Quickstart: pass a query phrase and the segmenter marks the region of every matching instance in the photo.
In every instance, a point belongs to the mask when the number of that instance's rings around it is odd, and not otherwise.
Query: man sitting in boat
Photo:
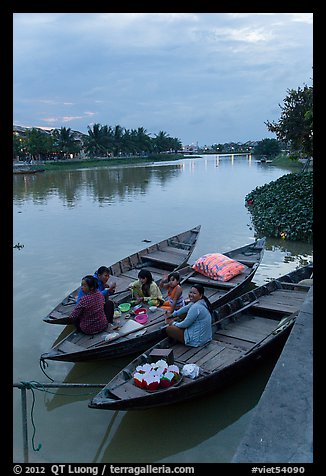
[[[175,310],[179,309],[185,305],[184,299],[182,295],[183,291],[180,282],[180,276],[179,272],[175,271],[175,272],[170,273],[167,277],[163,278],[159,284],[159,288],[166,288],[168,296],[167,302],[166,300],[161,307],[161,309],[165,309],[171,312],[171,313]]]
[[[83,292],[82,296],[71,313],[68,319],[68,324],[75,324],[76,328],[86,334],[96,334],[107,329],[108,325],[108,321],[104,309],[105,298],[101,292],[97,289],[98,285],[97,280],[92,275],[88,275],[82,278],[81,285]]]
[[[197,283],[189,289],[189,297],[190,303],[178,310],[172,312],[168,311],[166,313],[166,321],[167,325],[166,332],[169,337],[173,338],[182,343],[192,347],[198,347],[203,345],[212,340],[212,312],[211,305],[208,299],[204,294],[204,288],[201,284]],[[184,314],[187,316],[180,322],[176,322],[175,319]]]
[[[128,287],[132,292],[133,297],[136,299],[137,303],[143,302],[147,302],[149,306],[160,306],[164,301],[161,291],[158,285],[156,284],[150,271],[145,269],[141,269],[138,274],[138,280],[131,283]]]

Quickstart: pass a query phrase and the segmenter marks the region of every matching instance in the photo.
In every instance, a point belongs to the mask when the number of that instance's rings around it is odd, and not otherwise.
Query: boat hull
[[[165,330],[165,310],[158,308],[153,314],[148,309],[149,320],[145,327],[145,331],[143,335],[132,334],[123,336],[115,341],[109,342],[104,341],[107,331],[93,336],[86,336],[80,332],[74,331],[54,345],[50,351],[41,355],[42,360],[68,361],[73,362],[108,359],[126,356],[140,352],[163,339],[166,335]],[[196,272],[189,265],[179,270],[185,297],[194,283],[204,284],[206,297],[210,300],[211,306],[215,309],[244,292],[251,282],[261,262],[264,252],[265,239],[260,239],[255,242],[225,253],[224,254],[234,259],[241,259],[247,263],[246,271],[226,283],[212,280]],[[121,317],[122,328],[127,318]],[[251,259],[248,260],[249,249]],[[149,307],[145,304],[145,308]]]
[[[171,404],[191,399],[212,391],[216,391],[249,372],[252,367],[267,356],[280,351],[286,340],[305,301],[307,292],[310,288],[309,284],[300,284],[300,280],[309,278],[312,273],[312,266],[306,266],[296,272],[291,273],[245,293],[214,310],[213,339],[207,344],[199,348],[193,348],[166,338],[137,357],[112,379],[89,403],[90,408],[121,410],[136,410]],[[133,375],[138,365],[151,362],[150,354],[155,349],[165,349],[174,354],[174,362],[182,372],[184,364],[197,364],[200,369],[199,377],[192,379],[185,376],[172,387],[151,392],[136,387],[133,381]]]

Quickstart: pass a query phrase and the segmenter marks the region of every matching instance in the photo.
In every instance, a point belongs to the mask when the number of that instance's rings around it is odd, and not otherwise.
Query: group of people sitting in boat
[[[189,346],[196,347],[206,344],[212,339],[212,331],[211,327],[212,319],[212,311],[210,303],[204,293],[204,287],[197,283],[190,288],[188,298],[184,300],[182,287],[180,283],[180,274],[176,271],[163,278],[158,285],[154,280],[151,271],[142,268],[138,274],[138,279],[130,283],[128,287],[136,303],[144,302],[150,306],[155,306],[166,311],[166,332],[168,336]],[[117,283],[108,284],[110,272],[106,266],[102,266],[92,275],[88,275],[82,278],[81,285],[77,298],[75,307],[69,317],[69,322],[75,325],[80,330],[86,334],[95,334],[107,330],[109,324],[113,325],[114,303],[110,298],[115,292]],[[163,299],[162,288],[167,292],[167,300]]]

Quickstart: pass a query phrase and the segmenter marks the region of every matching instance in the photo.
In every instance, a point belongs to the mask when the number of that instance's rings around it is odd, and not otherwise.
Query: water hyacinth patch
[[[276,180],[262,186],[256,188],[245,197],[245,202],[247,207],[251,214],[251,219],[257,233],[261,235],[295,241],[312,242],[313,236],[313,172],[305,173],[293,173],[285,175]]]

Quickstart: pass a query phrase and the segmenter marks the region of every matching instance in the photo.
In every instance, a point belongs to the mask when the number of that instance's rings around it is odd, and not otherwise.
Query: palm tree
[[[106,125],[102,127],[99,123],[95,123],[92,128],[88,125],[88,137],[86,137],[84,143],[85,147],[85,151],[89,154],[100,156],[106,156],[112,151],[113,147],[113,133],[112,128]]]
[[[64,157],[65,157],[69,154],[74,154],[79,152],[81,148],[81,145],[79,140],[75,138],[74,132],[72,132],[70,128],[62,127],[59,129],[55,129],[52,134],[54,141],[54,146],[58,153]]]
[[[159,133],[157,134],[155,134],[155,138],[153,139],[153,143],[155,151],[159,153],[165,151],[169,150],[169,137],[167,133],[163,131],[159,131]]]

